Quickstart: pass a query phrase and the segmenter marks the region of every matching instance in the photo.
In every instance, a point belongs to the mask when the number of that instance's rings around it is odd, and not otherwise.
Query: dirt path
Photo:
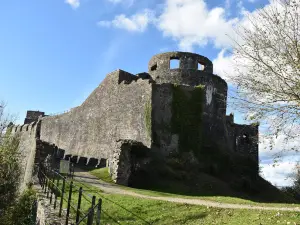
[[[243,204],[239,204],[221,203],[207,200],[195,199],[185,198],[156,196],[152,196],[136,193],[132,191],[123,189],[118,186],[118,185],[107,183],[90,174],[87,172],[78,169],[75,173],[74,180],[82,181],[99,188],[106,193],[126,195],[142,198],[149,199],[165,201],[173,202],[178,203],[182,203],[196,205],[201,205],[209,207],[213,207],[231,209],[243,209],[264,210],[287,211],[296,211],[300,212],[300,207],[291,208],[287,207],[277,207],[259,206]]]

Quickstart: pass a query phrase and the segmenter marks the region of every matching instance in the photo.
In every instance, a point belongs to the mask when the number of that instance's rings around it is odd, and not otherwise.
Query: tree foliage
[[[233,83],[237,88],[237,92],[234,96],[234,100],[235,106],[245,113],[250,121],[266,121],[269,128],[265,132],[271,136],[276,136],[282,134],[289,139],[298,137],[300,128],[300,15],[300,2],[295,0],[272,0],[268,6],[249,15],[247,19],[236,29],[239,38],[235,40],[233,54],[233,58],[235,66],[235,74],[229,77]]]
[[[8,126],[13,123],[16,119],[16,115],[11,114],[8,112],[7,111],[7,105],[4,101],[0,101],[0,143],[5,133],[5,132]]]
[[[19,181],[20,167],[18,147],[19,143],[18,137],[12,137],[6,136],[0,145],[0,210],[3,209],[15,200],[17,194],[17,190],[19,185]]]
[[[10,127],[6,127],[12,122],[10,115],[5,114],[5,105],[0,103],[0,127],[1,131],[0,136],[1,137],[0,142],[0,212],[6,208],[13,203],[16,198],[19,185],[20,167],[18,145],[19,147],[19,137],[15,135],[14,136],[10,135]],[[2,132],[6,131],[6,133]]]
[[[290,195],[295,199],[300,202],[300,165],[298,161],[294,169],[294,173],[291,174],[290,177],[293,181],[292,185],[287,187],[282,188],[282,190],[286,193]]]

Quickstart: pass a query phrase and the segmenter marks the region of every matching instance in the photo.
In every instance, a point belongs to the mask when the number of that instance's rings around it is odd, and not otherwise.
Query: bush
[[[300,202],[300,193],[299,189],[298,189],[294,186],[290,187],[284,187],[280,190],[282,191],[286,194],[292,197],[298,202]]]
[[[2,211],[15,201],[17,194],[19,185],[20,177],[20,167],[18,145],[19,147],[19,138],[15,136],[14,137],[10,136],[9,131],[3,138],[0,144],[0,212]]]
[[[15,204],[7,208],[4,213],[3,218],[0,219],[0,225],[35,225],[35,220],[34,203],[36,200],[36,193],[33,189],[29,188],[28,190],[24,191],[22,195],[20,197],[15,203]]]

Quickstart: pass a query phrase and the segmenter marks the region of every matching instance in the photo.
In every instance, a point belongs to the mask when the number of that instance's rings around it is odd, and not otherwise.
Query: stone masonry
[[[61,157],[83,165],[102,166],[106,164],[115,182],[120,184],[127,185],[132,173],[138,169],[138,165],[149,162],[154,155],[164,160],[177,153],[186,152],[193,156],[193,160],[202,160],[196,157],[201,151],[218,148],[233,154],[238,153],[251,157],[256,163],[254,170],[258,170],[258,125],[239,125],[234,123],[233,115],[226,116],[227,84],[221,77],[213,74],[213,63],[205,57],[197,54],[182,52],[169,52],[153,56],[149,63],[148,73],[140,73],[136,75],[120,70],[110,72],[102,82],[81,105],[62,114],[53,116],[45,116],[44,112],[34,111],[28,111],[25,121],[25,125],[14,127],[13,131],[23,133],[21,147],[23,152],[30,152],[33,156],[32,149],[37,149],[36,142],[52,146]],[[178,68],[170,68],[170,60],[178,61]],[[28,171],[32,163],[28,163]]]

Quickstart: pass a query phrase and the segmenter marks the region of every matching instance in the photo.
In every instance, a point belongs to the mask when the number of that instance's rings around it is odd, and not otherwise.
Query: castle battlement
[[[165,163],[175,155],[180,158],[188,154],[188,164],[192,164],[199,168],[207,162],[203,162],[205,155],[217,150],[226,154],[239,155],[250,158],[253,162],[252,169],[258,174],[258,126],[235,124],[233,116],[226,116],[227,96],[227,83],[220,77],[213,74],[213,63],[207,58],[197,54],[185,52],[168,52],[153,56],[150,60],[148,67],[148,72],[139,73],[135,75],[122,70],[117,70],[108,74],[102,82],[81,105],[65,113],[53,116],[45,116],[44,112],[34,111],[28,111],[24,125],[13,127],[13,133],[20,133],[32,131],[31,136],[23,135],[21,146],[32,149],[31,143],[39,142],[36,148],[53,149],[65,158],[77,163],[100,165],[107,163],[111,175],[115,182],[127,185],[138,172],[137,168],[146,170],[147,163],[159,158],[161,163]],[[171,68],[169,63],[173,60],[178,60],[178,68]]]

